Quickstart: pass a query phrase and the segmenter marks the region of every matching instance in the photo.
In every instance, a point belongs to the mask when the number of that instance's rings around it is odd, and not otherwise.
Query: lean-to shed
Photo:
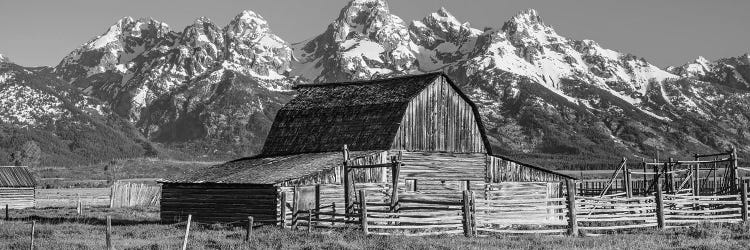
[[[261,153],[254,157],[239,159],[205,169],[182,178],[163,181],[162,220],[174,221],[190,213],[198,220],[231,222],[241,220],[249,215],[260,217],[263,222],[274,223],[279,217],[279,193],[290,191],[290,187],[322,184],[327,190],[320,198],[324,204],[339,202],[343,199],[342,182],[343,145],[348,145],[350,160],[348,165],[366,165],[387,163],[395,155],[403,165],[398,176],[400,191],[406,194],[459,194],[462,189],[485,190],[494,183],[534,182],[541,183],[558,183],[571,177],[542,168],[516,162],[493,154],[476,106],[448,77],[438,73],[356,82],[301,85],[296,88],[297,96],[283,107],[277,114]],[[377,190],[387,197],[391,172],[388,168],[355,169],[356,187]],[[558,190],[546,185],[538,191],[545,195],[556,194]]]
[[[10,166],[0,166],[0,207],[4,208],[6,204],[11,209],[33,208],[35,205],[35,192],[36,182],[28,167]]]

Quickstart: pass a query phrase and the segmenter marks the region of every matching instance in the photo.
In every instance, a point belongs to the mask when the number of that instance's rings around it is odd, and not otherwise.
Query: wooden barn
[[[33,176],[27,167],[7,166],[0,166],[0,207],[4,208],[6,204],[11,209],[33,208],[35,205],[35,192],[36,182]]]
[[[280,199],[292,200],[291,190],[296,187],[302,190],[317,186],[317,202],[344,209],[344,179],[353,178],[353,189],[367,189],[386,197],[393,194],[392,186],[401,196],[418,195],[460,195],[463,190],[477,190],[479,195],[515,195],[557,197],[560,193],[559,183],[571,177],[542,168],[516,162],[493,154],[476,106],[448,77],[440,73],[427,74],[358,82],[303,85],[296,87],[297,95],[278,112],[261,153],[257,156],[235,160],[190,174],[182,178],[162,181],[161,219],[165,221],[179,221],[191,213],[196,220],[207,222],[227,222],[240,221],[254,215],[256,221],[273,224],[285,215],[286,208],[279,206]],[[354,169],[351,178],[346,174],[344,163],[348,166],[384,164],[381,168]],[[395,173],[388,163],[396,159],[400,164],[400,169]],[[349,149],[342,151],[345,144]]]

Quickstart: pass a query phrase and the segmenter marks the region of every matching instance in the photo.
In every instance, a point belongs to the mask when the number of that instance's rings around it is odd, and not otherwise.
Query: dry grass
[[[121,180],[124,179],[132,179],[151,180],[163,178],[179,176],[190,170],[217,164],[221,162],[202,162],[180,161],[152,158],[132,158],[82,166],[64,167],[37,167],[32,170],[40,182],[38,186],[42,188],[101,188],[109,186],[108,180],[113,179]]]
[[[68,189],[62,188],[64,189],[36,189],[36,208],[59,207],[76,207],[79,197],[84,206],[108,206],[109,204],[110,188],[72,188]]]
[[[283,230],[275,227],[256,228],[249,242],[244,242],[244,229],[240,227],[198,224],[191,228],[189,249],[750,249],[750,227],[743,225],[719,224],[706,224],[686,229],[659,231],[645,231],[634,234],[617,234],[592,237],[538,236],[505,236],[473,238],[459,236],[408,237],[394,236],[365,236],[355,229],[330,231],[317,230],[313,232]],[[158,223],[158,211],[152,210],[95,208],[78,217],[73,209],[12,210],[13,221],[0,222],[0,249],[28,249],[30,220],[37,220],[36,243],[39,249],[104,249],[105,215],[113,215],[113,242],[117,249],[180,249],[185,225],[167,225]]]

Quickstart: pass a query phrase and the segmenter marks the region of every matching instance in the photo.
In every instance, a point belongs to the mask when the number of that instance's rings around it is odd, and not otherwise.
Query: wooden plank
[[[483,228],[479,228],[476,230],[483,232],[495,233],[506,234],[563,234],[567,232],[567,229],[549,229],[527,230],[521,230],[499,229]]]
[[[584,230],[617,230],[628,229],[643,228],[658,227],[657,223],[645,223],[643,224],[624,225],[610,226],[591,227],[587,227],[581,226],[580,228]]]
[[[566,202],[568,213],[568,235],[574,236],[578,236],[578,224],[576,218],[576,186],[574,180],[569,179],[566,180],[567,196],[567,202]]]

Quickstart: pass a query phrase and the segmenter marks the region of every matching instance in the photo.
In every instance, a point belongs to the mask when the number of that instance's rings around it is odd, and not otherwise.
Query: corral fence
[[[158,207],[161,199],[161,186],[142,183],[137,183],[118,181],[110,187],[110,208],[133,207]]]
[[[388,235],[392,234],[416,236],[446,234],[483,235],[504,234],[565,234],[568,229],[567,212],[568,198],[550,197],[547,188],[559,189],[559,184],[551,185],[544,183],[523,183],[519,185],[486,184],[484,190],[468,190],[425,194],[415,193],[400,193],[398,199],[392,200],[382,184],[361,185],[356,195],[354,212],[346,213],[341,200],[325,204],[315,203],[307,205],[303,199],[303,188],[294,188],[291,200],[284,191],[280,200],[282,227],[303,228],[360,227],[369,234]],[[315,185],[317,199],[329,197],[337,193],[331,189]]]
[[[626,180],[622,179],[617,179],[613,181],[608,179],[582,179],[577,184],[577,195],[582,196],[598,196],[602,194],[607,195],[625,195],[627,190],[626,185]],[[722,175],[716,179],[704,178],[698,184],[702,194],[711,194],[720,193],[719,191],[728,185],[727,183],[732,181],[726,180]],[[640,196],[650,195],[654,192],[648,189],[652,188],[653,178],[645,179],[634,179],[636,178],[630,180],[632,189],[632,194]],[[679,184],[689,181],[689,177],[681,176],[676,176],[675,178],[676,186],[683,186]],[[679,193],[685,193],[692,190],[691,188],[683,187],[675,192]]]
[[[396,202],[372,190],[360,189],[357,193],[354,212],[348,214],[334,203],[304,206],[284,201],[281,205],[285,207],[282,227],[302,228],[357,227],[369,234],[414,236],[448,234],[462,234],[468,236],[484,236],[502,234],[523,234],[576,235],[581,234],[590,236],[613,233],[625,233],[649,228],[658,229],[684,227],[703,222],[740,223],[748,220],[747,181],[738,195],[697,196],[686,194],[669,195],[662,192],[660,182],[652,196],[640,197],[607,196],[587,197],[576,196],[575,183],[571,180],[567,184],[560,197],[543,197],[531,194],[514,197],[492,195],[497,191],[489,187],[482,191],[465,190],[457,193],[456,197],[420,195],[403,195]]]

